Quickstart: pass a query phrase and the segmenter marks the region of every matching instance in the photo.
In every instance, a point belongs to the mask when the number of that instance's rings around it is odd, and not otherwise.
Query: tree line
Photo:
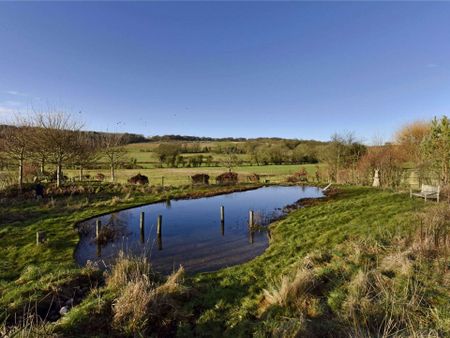
[[[328,164],[327,168],[329,179],[338,183],[371,184],[376,169],[379,173],[380,182],[383,187],[397,187],[403,182],[407,181],[411,172],[417,176],[418,183],[438,183],[442,185],[448,185],[450,180],[450,119],[445,115],[439,118],[435,117],[432,121],[419,121],[410,123],[400,128],[396,133],[392,142],[376,144],[367,148],[353,142],[352,135],[343,136],[335,135],[322,154],[324,162]]]
[[[25,164],[32,164],[38,167],[36,176],[48,176],[44,168],[52,166],[54,170],[51,175],[59,188],[62,184],[64,179],[63,169],[68,166],[79,168],[80,180],[83,176],[83,169],[96,162],[101,156],[107,160],[111,173],[111,181],[115,181],[115,169],[127,152],[123,147],[129,140],[129,134],[97,133],[82,131],[83,124],[70,115],[62,112],[37,113],[30,117],[16,117],[10,126],[0,128],[0,151],[8,162],[17,168],[17,184],[20,193],[23,189]]]
[[[174,167],[192,167],[216,165],[229,166],[230,162],[235,166],[244,164],[255,165],[282,164],[294,164],[317,163],[322,160],[321,155],[323,149],[327,146],[329,142],[274,139],[261,139],[255,140],[251,140],[243,142],[219,142],[214,145],[206,146],[202,146],[198,143],[162,142],[152,151],[156,153],[161,166]],[[220,155],[218,161],[210,154]],[[198,154],[195,156],[186,156],[182,154]],[[247,155],[245,160],[240,155]]]

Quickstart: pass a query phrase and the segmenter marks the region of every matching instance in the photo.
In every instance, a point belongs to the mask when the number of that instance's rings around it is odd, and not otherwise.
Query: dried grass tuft
[[[116,291],[118,295],[113,304],[113,326],[127,334],[138,335],[146,335],[150,332],[155,333],[161,332],[166,333],[175,322],[183,315],[178,302],[178,296],[185,294],[187,290],[182,284],[184,280],[184,269],[181,267],[164,281],[153,273],[149,261],[144,257],[128,257],[121,253],[107,280],[107,286]]]
[[[309,293],[317,284],[317,279],[314,272],[311,269],[299,268],[293,278],[286,276],[282,277],[278,286],[276,287],[272,287],[270,290],[264,289],[263,292],[264,297],[262,303],[261,310],[264,311],[272,306],[293,306],[298,308],[304,307],[309,297]]]

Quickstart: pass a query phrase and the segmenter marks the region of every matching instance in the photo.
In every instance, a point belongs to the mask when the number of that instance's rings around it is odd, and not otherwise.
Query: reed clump
[[[187,288],[183,285],[184,277],[184,271],[182,267],[165,279],[153,272],[149,260],[145,257],[128,257],[121,253],[107,278],[107,287],[115,291],[117,296],[113,302],[113,325],[116,330],[128,335],[146,336],[151,333],[169,334],[178,320],[184,316],[181,306],[183,298],[187,295]]]

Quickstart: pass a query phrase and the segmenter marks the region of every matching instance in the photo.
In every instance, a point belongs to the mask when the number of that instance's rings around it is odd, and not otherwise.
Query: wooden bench
[[[437,186],[426,185],[422,184],[420,192],[418,192],[414,193],[412,189],[410,189],[410,199],[414,196],[423,197],[426,203],[427,199],[436,199],[438,203],[439,202],[440,192],[440,186],[435,187]]]

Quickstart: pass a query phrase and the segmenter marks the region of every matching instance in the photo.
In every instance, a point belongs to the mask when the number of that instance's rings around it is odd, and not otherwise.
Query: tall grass
[[[277,284],[263,291],[259,307],[263,328],[256,332],[263,335],[276,336],[282,332],[283,336],[309,336],[318,337],[333,330],[333,336],[340,337],[442,337],[450,334],[449,304],[438,304],[439,294],[449,301],[450,279],[448,253],[448,241],[450,218],[450,206],[442,204],[428,209],[418,217],[419,224],[411,224],[413,231],[409,238],[403,237],[392,238],[389,244],[379,242],[375,240],[351,241],[339,246],[332,252],[316,252],[307,256],[299,263],[294,265],[292,273],[281,277]]]
[[[117,296],[113,303],[113,325],[117,331],[130,335],[146,336],[150,333],[165,333],[170,331],[176,320],[183,315],[181,309],[179,298],[186,294],[187,289],[183,286],[184,270],[182,267],[165,279],[164,281],[152,271],[150,263],[146,257],[128,257],[121,253],[111,272],[107,279],[107,288],[111,288],[117,292]]]

